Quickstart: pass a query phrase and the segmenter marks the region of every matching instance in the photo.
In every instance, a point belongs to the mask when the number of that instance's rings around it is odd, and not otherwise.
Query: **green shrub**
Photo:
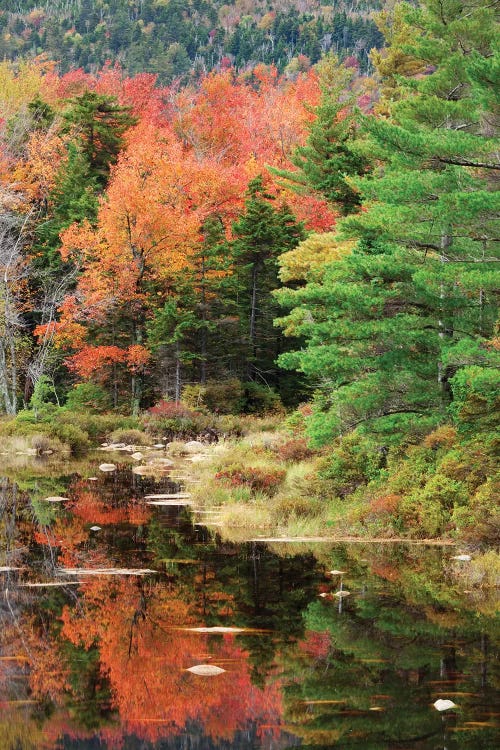
[[[15,418],[15,422],[16,428],[26,424],[34,424],[38,421],[34,411],[29,409],[23,409],[25,410],[20,410],[17,414]]]
[[[238,379],[234,378],[223,381],[208,381],[205,386],[205,403],[208,409],[212,412],[222,414],[239,414],[242,412],[244,403],[244,391],[242,383]]]
[[[282,411],[283,407],[279,396],[274,390],[267,386],[253,381],[242,383],[244,394],[243,411],[248,414],[256,414],[260,415],[272,412]]]
[[[453,521],[459,533],[469,542],[481,542],[493,545],[498,545],[500,541],[500,510],[498,504],[498,498],[500,494],[500,487],[498,481],[490,479],[478,488],[468,504],[455,507],[453,514]]]
[[[385,458],[384,450],[374,442],[356,433],[351,433],[340,440],[332,452],[324,459],[320,471],[320,477],[327,481],[333,494],[344,497],[354,492],[357,488],[367,484],[372,480],[378,477]]]
[[[83,430],[78,426],[73,424],[68,424],[59,421],[52,424],[50,428],[50,434],[55,436],[63,443],[68,445],[73,455],[80,455],[89,449],[90,445],[88,433]]]
[[[305,433],[308,418],[312,413],[312,407],[308,404],[303,404],[298,406],[296,410],[289,415],[285,421],[285,428],[295,435],[300,435]]]
[[[287,523],[290,518],[314,518],[322,515],[324,507],[317,499],[313,499],[302,495],[296,496],[292,496],[277,497],[273,502],[271,509],[271,515],[274,521],[278,523]]]
[[[76,385],[68,392],[65,405],[68,410],[73,411],[91,411],[99,413],[105,412],[111,408],[111,400],[109,394],[102,388],[95,384],[86,382],[88,383],[80,383]]]
[[[200,384],[185,386],[183,390],[182,397],[183,402],[192,409],[200,409],[204,407],[211,412],[219,414],[238,414],[243,411],[244,403],[244,391],[242,383],[236,378],[226,379],[228,380],[216,381],[211,380],[202,385]]]
[[[124,443],[127,445],[147,445],[151,442],[149,436],[140,430],[131,428],[117,428],[109,436],[110,442],[117,443]]]
[[[89,438],[94,442],[102,442],[107,435],[118,429],[136,429],[140,426],[137,418],[130,416],[125,416],[112,413],[102,414],[94,414],[83,412],[71,412],[64,407],[58,413],[57,417],[60,422],[66,424],[75,425],[88,434]]]

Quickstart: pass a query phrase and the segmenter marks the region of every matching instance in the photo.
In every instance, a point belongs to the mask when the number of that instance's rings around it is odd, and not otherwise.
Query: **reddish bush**
[[[171,419],[180,418],[189,418],[195,415],[195,413],[183,404],[178,402],[161,400],[154,406],[148,409],[148,413],[156,417],[173,418]]]
[[[377,515],[386,514],[392,514],[396,512],[399,506],[401,500],[401,496],[397,494],[390,494],[372,499],[369,507],[371,512]]]
[[[306,440],[303,438],[296,438],[288,441],[279,447],[277,452],[280,458],[284,461],[297,462],[305,460],[309,458],[313,455],[313,451],[308,448]]]
[[[217,473],[215,478],[232,487],[239,487],[244,486],[248,487],[253,491],[260,491],[270,495],[274,493],[285,477],[287,471],[279,469],[265,469],[254,467],[232,466]]]

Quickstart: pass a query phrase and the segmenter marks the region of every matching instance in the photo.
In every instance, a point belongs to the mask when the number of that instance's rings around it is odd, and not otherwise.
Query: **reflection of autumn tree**
[[[106,525],[125,523],[138,526],[146,523],[150,517],[151,513],[149,507],[142,502],[127,500],[123,501],[119,504],[112,504],[105,501],[99,488],[89,487],[85,481],[81,481],[72,486],[72,500],[71,507],[72,513],[87,523]]]
[[[266,724],[278,722],[280,711],[279,694],[276,686],[262,690],[252,687],[247,663],[248,655],[229,637],[215,641],[206,636],[181,630],[195,624],[189,603],[179,599],[175,587],[147,581],[126,579],[112,580],[99,579],[87,582],[83,588],[85,597],[80,610],[70,610],[67,606],[63,612],[63,636],[76,646],[88,649],[98,644],[102,672],[109,680],[115,705],[128,732],[151,739],[181,731],[187,722],[196,721],[203,725],[207,735],[229,738],[250,719],[258,719]],[[209,654],[215,654],[214,662],[228,670],[207,684],[207,679],[185,672],[188,667],[212,658]]]

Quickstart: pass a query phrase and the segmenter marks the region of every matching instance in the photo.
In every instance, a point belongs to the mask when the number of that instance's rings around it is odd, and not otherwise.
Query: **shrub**
[[[56,422],[51,425],[50,434],[54,435],[62,442],[69,446],[70,450],[75,456],[83,453],[90,448],[89,434],[76,425],[71,424],[67,424],[63,422]]]
[[[399,507],[401,500],[401,496],[397,494],[386,494],[388,495],[379,496],[372,499],[369,504],[369,513],[377,516],[386,514],[391,515],[395,514]]]
[[[124,443],[127,445],[148,445],[150,441],[149,437],[143,432],[141,430],[130,428],[117,428],[109,436],[109,440],[114,443]]]
[[[354,492],[357,488],[365,485],[379,476],[381,467],[384,462],[385,454],[382,447],[356,433],[351,433],[340,440],[332,452],[324,461],[319,476],[327,481],[332,492],[340,497],[345,497]]]
[[[236,378],[232,378],[227,380],[217,381],[208,381],[203,385],[198,385],[186,386],[183,390],[183,401],[192,408],[198,409],[204,406],[211,412],[221,414],[238,414],[242,412],[244,405],[244,391],[242,383]]]
[[[39,455],[49,451],[57,453],[64,451],[64,446],[58,438],[54,436],[49,437],[49,435],[42,433],[36,433],[31,438],[31,446]]]
[[[73,411],[92,411],[102,413],[111,408],[111,401],[108,393],[102,388],[95,384],[86,382],[88,383],[80,383],[76,385],[68,392],[65,405],[68,410]]]
[[[475,543],[481,542],[497,546],[500,541],[500,513],[497,500],[500,490],[498,483],[495,479],[490,479],[477,489],[469,504],[456,507],[453,513],[453,520],[458,530],[467,541]]]
[[[244,391],[242,383],[238,379],[235,378],[220,382],[210,381],[206,383],[205,390],[205,402],[207,407],[210,411],[222,414],[238,414],[242,412],[244,401]]]
[[[435,449],[442,448],[440,447],[450,448],[454,445],[457,435],[456,429],[450,425],[443,425],[426,436],[422,443],[424,447]]]
[[[267,469],[237,465],[232,465],[214,475],[216,479],[232,487],[247,486],[254,492],[262,492],[268,495],[274,494],[286,476],[286,471],[279,469]]]
[[[244,402],[243,409],[245,413],[262,415],[271,412],[282,411],[282,404],[279,396],[274,390],[269,387],[253,381],[249,381],[242,384],[244,392]]]
[[[199,410],[205,406],[206,386],[200,384],[185,385],[182,390],[182,401],[188,408]]]
[[[193,417],[196,412],[190,410],[184,403],[162,400],[154,406],[148,409],[148,414],[155,418],[176,419]]]
[[[178,438],[181,439],[188,439],[196,436],[199,430],[196,419],[204,416],[191,410],[184,404],[163,400],[149,409],[142,419],[145,428],[149,433],[170,440]]]
[[[286,523],[291,517],[300,518],[312,518],[320,516],[324,509],[322,505],[318,501],[302,495],[298,496],[286,496],[277,498],[273,503],[271,510],[271,514],[274,520],[279,523]]]
[[[289,415],[285,421],[285,428],[294,434],[303,434],[306,428],[307,418],[311,416],[312,412],[312,407],[308,404],[302,404],[293,413]]]
[[[306,460],[313,456],[313,451],[308,447],[307,442],[304,438],[295,438],[297,439],[290,440],[278,447],[277,452],[281,460],[292,462],[298,462]]]

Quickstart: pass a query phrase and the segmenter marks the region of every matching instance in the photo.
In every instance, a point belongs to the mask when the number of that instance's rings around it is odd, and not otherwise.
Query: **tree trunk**
[[[250,354],[250,358],[247,364],[247,371],[249,380],[253,380],[255,375],[255,362],[257,354],[256,334],[257,306],[258,293],[259,263],[255,262],[253,266],[252,271],[251,300],[249,330]]]

